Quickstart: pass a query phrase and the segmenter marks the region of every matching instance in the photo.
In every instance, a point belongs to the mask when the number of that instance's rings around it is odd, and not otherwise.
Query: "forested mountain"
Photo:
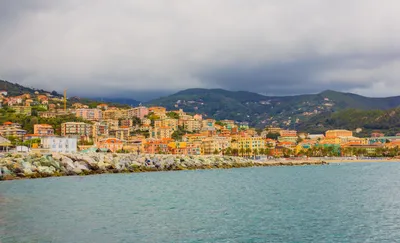
[[[161,105],[171,109],[177,109],[181,108],[188,112],[199,113],[218,119],[231,119],[239,121],[248,121],[251,125],[261,127],[268,125],[273,125],[296,128],[297,124],[302,123],[319,114],[327,114],[346,109],[358,109],[362,110],[385,109],[389,109],[394,108],[400,105],[400,96],[383,98],[371,98],[349,93],[345,93],[328,90],[317,94],[289,96],[266,96],[255,93],[242,91],[237,92],[218,89],[188,89],[169,96],[153,100],[147,103],[150,105]]]

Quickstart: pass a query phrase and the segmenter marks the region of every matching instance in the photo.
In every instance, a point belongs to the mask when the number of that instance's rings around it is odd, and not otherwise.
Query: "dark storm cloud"
[[[183,89],[195,87],[247,90],[274,95],[313,93],[328,89],[356,92],[366,95],[397,95],[400,88],[400,46],[400,28],[399,1],[387,0],[384,5],[374,0],[333,1],[323,0],[290,1],[286,0],[199,0],[189,1],[171,0],[167,1],[125,0],[114,1],[104,0],[67,0],[63,1],[41,0],[0,0],[0,77],[29,86],[60,91],[67,88],[69,93],[90,96],[121,96],[144,100]]]
[[[237,63],[233,65],[218,69],[212,69],[207,72],[201,74],[201,79],[207,85],[215,85],[233,90],[247,90],[260,93],[273,95],[275,94],[284,95],[288,95],[320,92],[327,89],[342,91],[347,91],[357,89],[366,89],[371,88],[376,80],[372,78],[364,77],[360,80],[355,80],[348,76],[341,76],[328,78],[324,77],[324,73],[328,73],[334,70],[366,70],[394,62],[400,57],[400,53],[380,53],[368,54],[367,53],[341,56],[319,57],[310,57],[282,62],[263,63],[249,67],[244,63]]]

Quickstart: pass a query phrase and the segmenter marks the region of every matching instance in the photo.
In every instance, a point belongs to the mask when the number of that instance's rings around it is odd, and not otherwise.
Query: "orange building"
[[[297,131],[293,130],[281,130],[279,133],[281,137],[297,137]]]
[[[108,149],[112,151],[113,152],[115,152],[122,149],[123,147],[123,141],[119,139],[115,138],[106,138],[108,139],[99,140],[101,141],[97,142],[96,146],[101,149]]]
[[[352,137],[353,135],[352,131],[346,130],[328,130],[327,132],[326,130],[325,136],[326,138],[343,137]]]
[[[47,136],[54,135],[54,130],[52,126],[48,124],[35,124],[34,127],[34,134],[37,135],[42,135]]]
[[[144,144],[144,149],[146,153],[151,154],[165,154],[169,153],[168,146],[169,143],[173,141],[172,139],[148,139]]]
[[[86,120],[97,121],[102,119],[102,111],[98,109],[77,109],[76,112],[76,116],[79,117],[80,117]]]

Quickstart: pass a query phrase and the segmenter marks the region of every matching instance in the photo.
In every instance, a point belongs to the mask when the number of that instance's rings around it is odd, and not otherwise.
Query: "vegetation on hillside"
[[[251,126],[260,127],[264,127],[268,125],[280,126],[286,128],[295,128],[298,122],[306,122],[316,115],[323,113],[329,113],[346,109],[358,109],[362,110],[381,109],[389,109],[397,107],[400,103],[400,97],[376,98],[369,98],[354,94],[331,91],[325,91],[319,94],[277,97],[267,96],[249,92],[235,92],[219,89],[189,89],[169,96],[156,99],[147,103],[149,105],[161,105],[169,109],[181,108],[190,113],[199,113],[218,120],[223,119],[231,119],[237,121],[249,121]]]
[[[32,115],[33,116],[28,116],[20,114],[16,114],[15,111],[7,107],[3,107],[0,111],[0,125],[8,121],[20,124],[22,128],[28,132],[28,134],[33,134],[34,130],[33,128],[34,124],[47,124],[51,125],[54,129],[56,134],[60,135],[61,124],[65,122],[88,122],[81,118],[70,115],[61,116],[54,118],[43,118]]]
[[[311,118],[311,119],[297,126],[298,131],[306,131],[312,133],[321,133],[329,129],[335,129],[340,128],[352,130],[356,130],[357,128],[361,128],[360,136],[367,135],[376,130],[383,132],[387,135],[394,135],[400,132],[400,108],[394,108],[396,109],[382,110],[366,110],[348,109],[336,112],[324,113]]]

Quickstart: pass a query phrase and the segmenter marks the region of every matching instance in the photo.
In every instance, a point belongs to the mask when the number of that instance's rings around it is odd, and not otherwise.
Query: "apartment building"
[[[328,130],[325,132],[325,136],[326,138],[343,137],[351,137],[353,136],[353,132],[348,130]]]
[[[202,122],[199,120],[195,120],[197,119],[191,118],[193,119],[183,120],[182,124],[185,130],[189,131],[190,132],[200,131],[202,126]]]
[[[261,149],[265,149],[266,146],[265,141],[266,140],[261,137],[258,136],[254,137],[247,136],[243,137],[239,137],[238,142],[238,149],[242,149],[246,150],[250,149],[250,151],[254,152],[257,148],[258,152]]]
[[[224,150],[231,146],[231,138],[229,137],[225,137],[213,136],[215,137],[210,137],[203,140],[202,143],[202,153],[206,155],[213,154],[218,151],[218,154],[222,154]]]
[[[108,139],[103,139],[97,142],[96,145],[97,147],[101,149],[105,149],[109,150],[113,152],[117,152],[117,151],[122,149],[124,145],[124,141],[116,138],[106,138]]]
[[[171,138],[172,134],[174,131],[169,127],[156,127],[154,128],[150,127],[149,131],[150,135],[150,138],[159,139]]]
[[[163,127],[168,127],[175,131],[178,129],[178,121],[177,119],[167,118],[165,119],[156,120],[154,123],[154,127],[156,128]]]
[[[139,106],[128,110],[128,117],[131,118],[136,117],[142,119],[147,115],[149,114],[149,110],[148,108],[143,106]]]
[[[43,137],[45,138],[41,138],[41,144],[42,148],[51,150],[49,151],[51,152],[69,153],[73,153],[77,152],[77,138],[57,137]]]
[[[34,124],[34,133],[35,135],[46,136],[53,136],[54,134],[54,130],[52,126],[48,124]]]
[[[108,137],[109,133],[108,126],[106,122],[97,122],[92,126],[93,128],[93,138],[104,137]]]
[[[64,136],[77,136],[89,138],[92,134],[93,129],[91,124],[89,124],[82,122],[67,122],[61,124],[61,135]]]
[[[102,111],[99,109],[77,109],[76,112],[76,116],[79,117],[80,117],[86,120],[94,121],[98,121],[102,119],[103,115],[102,116]]]
[[[21,130],[21,125],[14,123],[9,122],[5,122],[2,127],[1,125],[0,128],[0,134],[1,136],[6,138],[10,137],[14,137],[22,140],[27,133],[27,131],[22,129]]]

